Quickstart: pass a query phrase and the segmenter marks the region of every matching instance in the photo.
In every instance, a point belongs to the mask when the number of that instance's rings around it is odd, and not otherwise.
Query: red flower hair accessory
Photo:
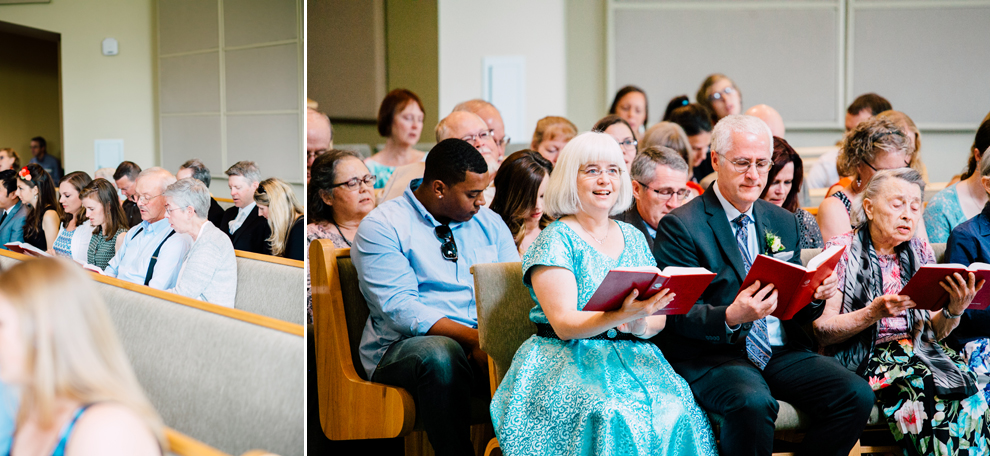
[[[29,170],[25,166],[18,172],[18,176],[23,179],[27,181],[31,181],[31,175]]]

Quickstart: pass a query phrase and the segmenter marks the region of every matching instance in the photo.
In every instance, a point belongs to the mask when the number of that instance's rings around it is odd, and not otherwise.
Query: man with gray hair
[[[848,370],[834,358],[816,354],[814,342],[803,327],[821,316],[827,299],[836,294],[837,280],[834,273],[814,291],[813,300],[789,320],[780,320],[770,315],[777,307],[777,292],[771,283],[759,283],[740,289],[756,257],[762,253],[800,266],[801,262],[798,227],[794,214],[760,198],[772,164],[772,137],[769,127],[757,117],[730,114],[719,121],[712,132],[711,160],[718,179],[700,196],[660,219],[654,251],[658,266],[702,267],[718,274],[687,314],[668,317],[665,330],[655,339],[675,371],[688,382],[700,406],[723,417],[719,438],[721,455],[771,455],[779,398],[784,398],[814,420],[795,454],[846,455],[858,440],[876,399],[868,383],[857,374]]]
[[[461,111],[470,112],[479,116],[493,133],[493,140],[496,146],[500,163],[505,153],[505,148],[511,139],[505,135],[505,130],[503,121],[499,111],[493,104],[481,99],[473,99],[457,104],[453,110],[454,112]]]
[[[228,208],[224,213],[218,228],[228,234],[235,249],[245,251],[268,255],[272,254],[268,239],[272,234],[267,219],[259,215],[257,206],[254,200],[254,194],[258,187],[261,179],[260,171],[254,161],[239,161],[224,172],[228,177],[228,184],[235,207]]]
[[[167,187],[176,181],[175,177],[165,169],[158,167],[153,167],[140,172],[135,183],[134,197],[141,216],[142,222],[127,232],[123,243],[104,271],[105,275],[134,283],[146,285],[156,289],[165,290],[174,287],[183,259],[193,241],[188,235],[176,233],[165,216],[165,203],[163,195]]]
[[[181,165],[176,175],[177,180],[181,180],[185,178],[193,178],[203,183],[207,189],[209,189],[212,177],[210,171],[202,161],[194,158],[187,161]],[[211,194],[208,216],[208,220],[216,227],[220,227],[223,217],[224,210]]]
[[[612,218],[631,224],[641,231],[646,237],[649,248],[653,251],[657,225],[662,217],[682,204],[688,192],[687,184],[689,173],[689,166],[675,150],[661,146],[647,148],[640,152],[632,162],[630,172],[633,190],[634,204],[624,212]]]

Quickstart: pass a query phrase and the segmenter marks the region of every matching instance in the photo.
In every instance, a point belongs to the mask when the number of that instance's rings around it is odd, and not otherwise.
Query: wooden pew
[[[303,326],[264,316],[211,304],[93,273],[93,277],[113,320],[120,340],[142,386],[167,425],[208,445],[230,454],[242,454],[262,447],[284,456],[302,455],[304,431],[304,355]],[[29,257],[0,249],[0,266],[6,268]],[[300,291],[298,304],[302,313],[303,303]]]
[[[218,203],[223,210],[226,210],[234,206],[234,201],[230,198],[220,198],[214,197],[214,198]]]

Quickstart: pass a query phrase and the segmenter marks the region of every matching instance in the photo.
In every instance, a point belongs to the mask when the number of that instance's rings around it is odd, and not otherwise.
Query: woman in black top
[[[21,201],[30,209],[24,221],[24,241],[40,250],[48,252],[52,249],[59,230],[59,225],[63,215],[62,207],[58,202],[57,190],[51,177],[40,165],[31,163],[24,167],[18,172],[17,193]]]
[[[273,234],[268,239],[273,255],[302,261],[305,235],[305,227],[302,208],[289,185],[277,178],[269,178],[260,183],[253,198],[257,204],[259,215],[266,218]]]

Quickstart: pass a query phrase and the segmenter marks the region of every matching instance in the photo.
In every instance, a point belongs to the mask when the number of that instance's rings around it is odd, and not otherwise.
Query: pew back
[[[529,289],[523,284],[521,262],[510,263],[485,263],[472,266],[471,271],[474,278],[480,347],[489,355],[491,363],[490,367],[491,385],[493,393],[509,368],[515,353],[521,344],[536,332],[536,327],[529,319],[529,311],[536,305],[529,293]]]
[[[301,261],[241,251],[236,251],[237,273],[238,281],[234,308],[300,325],[305,323],[305,307],[301,304],[304,299],[304,263]]]

